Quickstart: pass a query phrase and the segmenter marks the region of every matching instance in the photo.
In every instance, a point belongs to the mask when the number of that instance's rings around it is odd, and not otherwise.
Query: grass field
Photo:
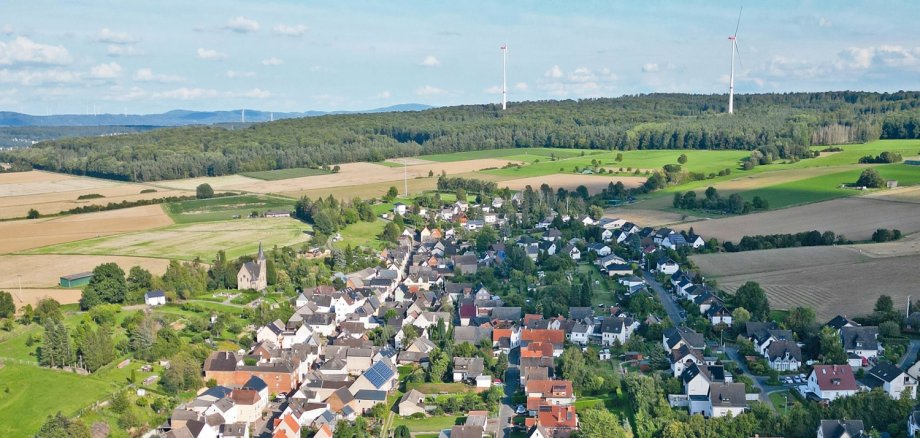
[[[575,167],[581,169],[591,166],[593,160],[599,161],[601,167],[618,172],[622,167],[625,174],[633,174],[626,169],[657,170],[668,164],[677,164],[678,157],[682,154],[687,154],[688,162],[682,168],[687,171],[707,173],[717,172],[728,167],[734,171],[738,169],[740,159],[749,155],[748,151],[715,151],[693,150],[638,150],[620,152],[604,152],[583,156],[579,155],[555,161],[546,160],[521,166],[484,171],[493,175],[517,177],[518,178],[544,176],[562,172],[567,173],[573,172]],[[616,158],[618,153],[623,153],[623,160],[617,163]]]
[[[44,247],[30,251],[29,254],[64,254],[117,255],[188,260],[199,258],[206,262],[213,259],[218,250],[225,250],[228,258],[232,259],[247,254],[255,254],[260,240],[265,248],[298,244],[309,240],[309,226],[293,219],[283,218],[261,218],[173,225],[169,227],[72,242]]]
[[[552,148],[513,148],[511,149],[502,149],[470,151],[452,153],[425,155],[418,157],[420,159],[439,162],[450,162],[492,158],[516,161],[531,162],[535,159],[540,159],[544,160],[554,156],[558,158],[569,158],[579,156],[583,153],[587,156],[600,153],[603,151],[595,150]]]
[[[289,169],[284,169],[253,172],[245,172],[240,174],[249,177],[268,181],[272,181],[295,178],[310,176],[323,175],[329,174],[332,172],[321,169],[315,168],[293,168]]]
[[[165,210],[176,224],[231,220],[235,216],[245,218],[255,211],[262,213],[269,210],[293,211],[296,200],[282,197],[259,195],[241,195],[179,202],[164,205]]]
[[[381,249],[384,243],[376,237],[382,232],[386,222],[379,219],[373,222],[368,222],[360,221],[356,223],[348,225],[345,229],[340,232],[342,240],[335,243],[336,247],[343,248],[347,245],[351,245],[352,247],[365,246],[377,249]]]
[[[455,425],[462,425],[466,417],[444,415],[440,416],[434,416],[421,419],[415,419],[400,417],[394,418],[393,425],[394,428],[400,425],[404,425],[408,427],[410,431],[414,433],[425,432],[438,432],[444,429],[449,429]]]

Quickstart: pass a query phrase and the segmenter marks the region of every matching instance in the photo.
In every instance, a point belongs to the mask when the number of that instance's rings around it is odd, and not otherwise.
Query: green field
[[[374,222],[368,222],[360,221],[356,223],[348,225],[345,229],[340,231],[342,240],[335,243],[338,248],[343,248],[347,245],[351,245],[352,247],[365,246],[377,249],[382,248],[383,244],[377,237],[383,230],[386,222],[379,219]]]
[[[293,199],[275,196],[249,195],[222,197],[208,199],[194,200],[165,204],[164,209],[169,216],[178,224],[218,221],[230,220],[237,216],[245,219],[254,211],[261,213],[270,210],[293,211],[295,202]]]
[[[404,425],[408,427],[410,431],[414,433],[421,432],[438,432],[444,429],[448,429],[455,425],[462,425],[467,417],[444,415],[442,416],[436,416],[420,419],[414,419],[402,417],[398,417],[394,418],[393,425],[394,428],[400,425]]]
[[[580,156],[583,153],[587,156],[601,153],[603,151],[595,150],[572,149],[554,148],[514,148],[510,149],[497,149],[426,155],[417,157],[420,159],[439,162],[450,162],[471,160],[478,159],[506,159],[516,161],[520,161],[531,162],[535,159],[547,160],[553,155],[558,158],[567,158]]]
[[[624,174],[633,174],[627,169],[657,170],[668,164],[677,164],[678,157],[682,154],[687,154],[688,162],[682,168],[687,171],[706,173],[716,173],[721,170],[728,168],[736,171],[742,158],[751,155],[746,151],[667,150],[638,150],[621,152],[599,152],[595,154],[582,156],[578,155],[554,161],[544,160],[538,163],[527,164],[523,166],[483,171],[487,174],[518,178],[541,176],[559,173],[573,173],[576,166],[580,169],[592,166],[592,160],[600,161],[600,167],[618,172],[621,167]],[[622,161],[616,161],[617,153],[623,153]]]
[[[256,253],[260,241],[265,249],[275,246],[289,246],[309,241],[311,228],[302,222],[288,218],[259,218],[174,225],[157,229],[128,233],[48,246],[29,251],[30,254],[79,254],[102,255],[130,255],[181,260],[192,260],[199,258],[207,263],[214,258],[216,252],[223,249],[230,260],[243,255],[252,255]]]
[[[249,172],[241,173],[241,175],[262,180],[272,181],[288,179],[311,176],[330,174],[331,172],[323,169],[315,168],[292,168],[288,169],[284,169],[264,171]]]
[[[9,437],[31,436],[41,427],[47,415],[52,415],[58,411],[68,416],[73,416],[80,410],[111,394],[121,386],[94,376],[82,376],[72,373],[6,362],[0,370],[0,436]]]

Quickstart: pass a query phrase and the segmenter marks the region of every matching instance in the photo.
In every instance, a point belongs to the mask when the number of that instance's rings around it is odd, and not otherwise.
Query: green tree
[[[606,409],[601,409],[593,408],[579,411],[579,430],[577,434],[577,438],[633,438],[633,433],[628,428],[628,423],[624,423],[614,414]]]
[[[395,186],[391,186],[388,190],[384,197],[385,202],[390,202],[395,198],[398,196],[398,191],[396,187]]]
[[[400,228],[396,223],[392,222],[388,222],[385,226],[380,237],[380,239],[387,242],[396,243],[398,239],[402,232]]]
[[[785,320],[786,326],[800,336],[800,338],[804,338],[804,335],[815,325],[816,315],[813,309],[800,306],[791,310]]]
[[[152,286],[153,276],[149,271],[139,266],[133,266],[129,271],[126,281],[126,284],[129,291],[148,291]]]
[[[201,364],[185,351],[178,354],[170,359],[170,368],[164,371],[161,383],[164,390],[173,394],[186,390],[195,389],[202,386],[202,381],[200,375]]]
[[[4,291],[0,291],[0,318],[10,318],[14,316],[16,310],[14,301],[11,294]]]
[[[856,182],[856,186],[861,186],[869,188],[881,188],[887,186],[885,181],[878,172],[878,171],[872,168],[868,168],[863,170]]]
[[[847,363],[847,355],[843,347],[841,338],[834,330],[828,327],[824,327],[820,333],[819,344],[823,364],[837,364],[842,365]]]
[[[84,338],[79,348],[80,352],[83,357],[86,369],[93,372],[113,361],[115,358],[115,346],[111,330],[106,326],[100,326],[94,330],[90,330]]]
[[[874,311],[888,313],[893,311],[894,306],[893,301],[891,297],[883,294],[877,300],[875,304]]]
[[[90,281],[84,289],[83,294],[80,301],[81,309],[87,310],[91,307],[100,303],[120,303],[124,302],[127,292],[127,284],[124,271],[115,263],[105,263],[96,267],[93,271],[93,276]]]
[[[60,309],[60,303],[53,299],[49,298],[42,298],[37,304],[34,312],[35,318],[37,318],[38,322],[43,324],[47,319],[62,319],[63,315]]]
[[[36,219],[40,217],[40,213],[37,210],[33,208],[34,209],[30,209],[27,214],[27,219]]]
[[[762,321],[768,317],[770,310],[769,303],[765,293],[758,283],[749,281],[740,287],[736,292],[734,298],[735,305],[739,307],[743,307],[749,311],[752,319]]]
[[[208,183],[204,183],[197,186],[196,191],[196,199],[208,199],[214,197],[214,190]]]
[[[39,351],[39,364],[54,368],[69,365],[73,363],[73,352],[69,332],[65,325],[60,319],[54,318],[47,318],[44,323],[43,343]]]
[[[687,163],[688,159],[687,155],[683,153],[677,158],[678,163],[682,165]]]
[[[60,411],[53,415],[49,415],[34,438],[90,438],[91,436],[89,428],[79,420],[71,420],[65,416]]]
[[[395,427],[394,434],[394,438],[411,438],[411,433],[409,428],[405,425],[400,425]]]

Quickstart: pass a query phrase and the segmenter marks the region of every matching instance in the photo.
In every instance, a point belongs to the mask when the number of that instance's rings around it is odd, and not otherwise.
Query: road
[[[760,376],[756,376],[751,373],[736,347],[732,346],[725,346],[724,350],[728,357],[733,360],[741,371],[752,379],[754,386],[759,389],[759,400],[775,411],[775,406],[770,402],[768,393],[773,391],[783,389],[783,387],[770,387],[765,384],[767,377]]]
[[[681,315],[682,308],[678,305],[671,294],[657,281],[653,275],[646,271],[643,271],[643,275],[645,280],[648,284],[656,293],[665,310],[675,327],[679,326],[683,323],[684,319]]]
[[[505,397],[502,400],[499,412],[499,420],[496,429],[501,430],[502,433],[496,435],[497,437],[504,438],[510,437],[513,428],[510,424],[512,419],[515,415],[515,406],[512,405],[511,396],[517,392],[520,381],[520,348],[511,349],[509,356],[509,364],[503,380],[505,393]]]
[[[905,370],[914,364],[916,360],[918,352],[920,352],[920,340],[911,339],[905,354],[902,357],[898,364],[901,369]]]

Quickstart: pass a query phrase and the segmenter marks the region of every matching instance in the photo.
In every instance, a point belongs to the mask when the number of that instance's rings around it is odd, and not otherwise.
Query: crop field
[[[509,149],[502,149],[471,151],[426,155],[418,157],[423,160],[442,162],[450,162],[494,158],[499,158],[509,160],[527,162],[531,162],[536,159],[546,160],[552,156],[559,158],[569,158],[579,156],[583,153],[587,156],[602,153],[602,151],[585,149],[547,148],[513,148]]]
[[[868,252],[876,245],[855,245],[851,246],[792,248],[732,253],[698,255],[690,257],[707,277],[714,278],[723,289],[731,293],[747,281],[756,281],[763,287],[773,308],[786,309],[802,306],[814,308],[821,321],[839,314],[857,315],[866,313],[882,293],[891,296],[895,303],[903,303],[915,288],[916,268],[920,262],[920,252],[917,252],[916,242],[906,242],[914,248],[891,252],[897,256],[885,257]],[[886,244],[889,248],[901,242]]]
[[[148,258],[111,256],[81,256],[59,255],[15,255],[11,254],[0,257],[0,289],[11,291],[19,287],[20,283],[23,288],[46,288],[57,287],[60,276],[91,271],[100,264],[112,262],[117,263],[126,273],[132,266],[140,266],[150,271],[155,275],[163,275],[169,260]]]
[[[565,188],[572,191],[580,185],[586,186],[590,194],[599,193],[611,183],[622,182],[627,188],[636,187],[645,182],[646,178],[642,177],[620,176],[583,175],[579,174],[553,174],[538,177],[534,177],[506,180],[498,183],[499,187],[507,187],[513,190],[522,190],[529,185],[536,190],[543,184],[547,184],[554,189]]]
[[[173,224],[172,220],[164,212],[160,205],[145,206],[101,212],[31,220],[21,220],[0,222],[0,254],[27,250],[44,246],[134,231],[146,230]]]
[[[10,218],[25,217],[29,209],[35,209],[42,214],[54,214],[81,206],[92,205],[104,205],[112,202],[133,201],[166,197],[189,195],[189,192],[162,189],[149,193],[140,192],[154,188],[150,185],[130,183],[39,171],[25,172],[0,174],[0,218]],[[80,195],[99,194],[101,198],[79,200]]]
[[[295,202],[293,199],[272,196],[250,195],[243,195],[197,200],[191,200],[167,204],[163,207],[176,224],[231,220],[236,216],[247,218],[251,212],[256,211],[260,213],[270,210],[293,211]]]
[[[260,240],[266,248],[296,244],[309,240],[308,232],[310,227],[294,219],[282,218],[261,218],[173,225],[168,227],[85,240],[44,247],[28,252],[32,254],[107,255],[114,255],[189,260],[199,258],[206,262],[213,259],[218,250],[225,250],[228,258],[235,258],[247,254],[255,254]]]
[[[264,171],[254,172],[244,172],[239,174],[248,177],[262,180],[271,181],[311,176],[331,174],[331,172],[322,169],[314,168],[292,168],[290,169],[284,169]]]
[[[877,228],[899,229],[906,234],[920,231],[920,208],[917,204],[889,201],[867,197],[851,197],[758,213],[685,223],[676,228],[687,229],[692,226],[697,233],[707,238],[714,237],[722,241],[738,242],[745,235],[783,234],[815,230],[822,231],[830,231],[843,235],[852,240],[867,240]]]

